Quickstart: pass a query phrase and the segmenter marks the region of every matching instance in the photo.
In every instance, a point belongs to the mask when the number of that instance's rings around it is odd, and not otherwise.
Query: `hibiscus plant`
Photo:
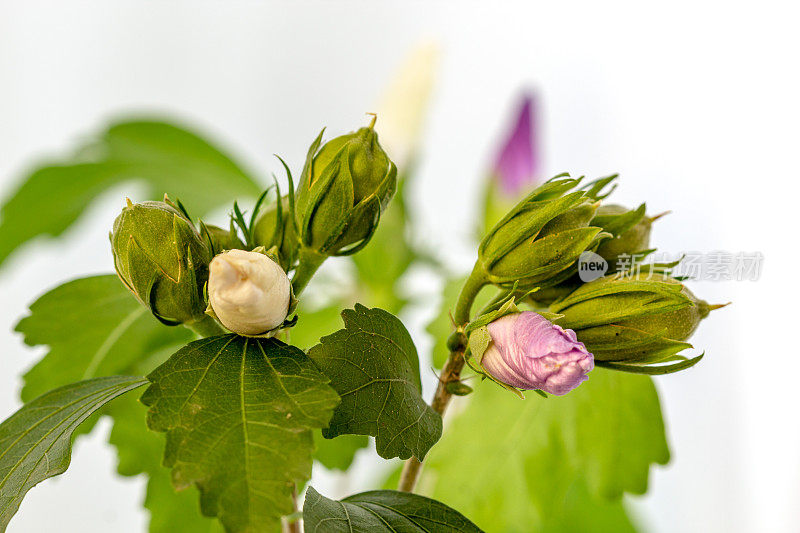
[[[648,261],[652,217],[643,205],[623,208],[608,201],[618,176],[588,180],[563,174],[537,184],[538,161],[531,135],[532,101],[527,99],[487,182],[484,213],[471,222],[483,228],[471,274],[462,278],[417,243],[405,193],[414,168],[411,158],[398,159],[381,145],[379,119],[349,134],[314,137],[302,167],[294,169],[279,160],[286,176],[263,191],[239,165],[199,136],[181,127],[157,121],[119,122],[106,131],[80,159],[37,169],[3,207],[1,257],[34,236],[61,233],[100,190],[134,178],[146,183],[148,197],[126,200],[110,232],[109,263],[117,273],[76,279],[44,293],[17,326],[26,343],[50,349],[24,377],[23,406],[0,425],[0,531],[5,529],[29,488],[67,470],[74,436],[89,431],[100,415],[112,418],[111,443],[118,449],[120,474],[148,476],[149,531],[310,532],[347,531],[626,531],[634,528],[620,500],[624,493],[644,493],[650,466],[670,458],[652,376],[686,370],[701,360],[687,340],[714,306],[696,297],[669,265]],[[428,268],[444,281],[442,304],[429,328],[437,379],[433,395],[423,394],[424,362],[421,366],[415,340],[398,317],[408,311],[400,282],[412,267]],[[313,467],[347,471],[360,451],[371,447],[392,466],[369,490],[337,500],[308,485]],[[333,282],[322,274],[331,262],[348,265],[349,282]],[[231,218],[216,226],[204,217],[227,204]],[[29,220],[30,204],[52,215]],[[461,405],[443,422],[445,411],[455,397]]]

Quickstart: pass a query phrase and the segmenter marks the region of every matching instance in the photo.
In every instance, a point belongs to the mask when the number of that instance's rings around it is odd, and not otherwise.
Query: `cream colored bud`
[[[211,261],[209,268],[208,295],[212,309],[222,324],[231,331],[243,335],[259,335],[278,327],[286,317],[290,301],[290,281],[283,269],[273,260],[261,253],[234,249],[218,255]]]

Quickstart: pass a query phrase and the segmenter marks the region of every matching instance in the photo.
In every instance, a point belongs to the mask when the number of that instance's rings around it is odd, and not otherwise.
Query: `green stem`
[[[464,326],[470,322],[470,314],[473,303],[477,295],[480,291],[487,283],[486,276],[481,263],[477,261],[472,272],[462,288],[456,306],[454,319],[457,326]]]
[[[316,272],[328,256],[319,253],[307,247],[301,247],[299,254],[299,263],[292,280],[292,286],[295,297],[299,297],[302,292],[308,284]]]
[[[205,314],[204,317],[196,321],[189,323],[184,323],[185,326],[195,332],[201,337],[208,337],[225,334],[227,332],[215,319]]]
[[[458,343],[451,351],[439,378],[439,382],[431,404],[432,409],[443,417],[452,397],[448,389],[448,384],[460,381],[460,374],[465,364],[464,356],[467,348],[466,344]],[[487,281],[481,263],[477,262],[470,276],[463,287],[458,297],[454,319],[456,323],[456,331],[463,333],[465,327],[469,322],[470,314],[475,298]],[[422,461],[412,456],[404,465],[398,489],[407,492],[413,492],[415,486],[422,469]]]

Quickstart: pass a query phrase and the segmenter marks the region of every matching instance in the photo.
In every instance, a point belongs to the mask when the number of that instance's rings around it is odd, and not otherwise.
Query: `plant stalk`
[[[481,262],[477,261],[469,277],[460,291],[455,310],[454,319],[457,328],[465,326],[470,322],[470,312],[474,301],[477,295],[480,291],[487,283],[486,275],[483,269]]]
[[[460,344],[452,349],[440,376],[438,385],[431,404],[432,409],[443,417],[452,397],[448,389],[448,384],[460,381],[460,375],[465,363],[466,344]],[[456,324],[456,331],[463,333],[464,327],[470,322],[470,312],[475,298],[487,281],[479,261],[472,272],[461,291],[457,302],[454,319]],[[413,456],[405,462],[398,487],[399,491],[413,492],[422,468],[422,462]]]
[[[299,257],[299,263],[292,280],[292,287],[295,297],[299,297],[323,262],[328,257],[304,246],[300,248]]]
[[[295,514],[294,514],[289,517],[284,517],[281,528],[283,533],[302,533],[301,528],[301,520],[299,516],[298,501],[298,497],[296,489],[292,493],[292,497],[293,505],[296,510]]]

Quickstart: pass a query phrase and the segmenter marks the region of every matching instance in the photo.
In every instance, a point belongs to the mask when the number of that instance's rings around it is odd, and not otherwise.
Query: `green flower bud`
[[[558,283],[572,274],[570,270],[582,253],[607,235],[601,232],[601,228],[589,225],[597,209],[597,202],[583,191],[567,192],[578,184],[579,180],[567,178],[559,179],[554,178],[536,189],[497,224],[483,240],[479,248],[479,260],[489,282],[502,286],[510,286],[519,281],[519,288],[546,287]]]
[[[645,215],[646,204],[641,205],[636,209],[628,209],[622,206],[613,205],[600,205],[591,221],[591,225],[600,227],[608,237],[602,240],[596,241],[596,248],[592,250],[593,246],[588,250],[593,251],[606,261],[608,266],[607,274],[611,274],[616,272],[622,258],[627,256],[629,266],[634,255],[641,254],[648,252],[649,240],[652,222],[664,215],[649,217]],[[563,280],[552,286],[544,288],[530,295],[529,299],[536,308],[546,307],[558,299],[564,297],[584,283],[575,271]]]
[[[652,223],[663,215],[648,217],[645,213],[646,205],[642,204],[636,210],[631,210],[619,205],[603,205],[598,208],[595,218],[591,221],[593,225],[600,226],[613,237],[601,242],[595,252],[609,263],[609,271],[613,274],[621,257],[625,256],[629,257],[648,250]]]
[[[565,298],[550,306],[551,312],[564,315],[555,321],[561,327],[574,330],[578,338],[594,356],[597,363],[622,363],[626,365],[644,365],[685,359],[677,353],[693,346],[686,342],[710,311],[719,307],[698,299],[680,282],[664,274],[652,273],[642,273],[629,276],[612,275],[597,279],[581,286]]]
[[[347,255],[361,249],[368,241],[376,229],[380,216],[396,190],[396,167],[379,145],[377,135],[371,125],[356,132],[335,138],[320,148],[322,132],[310,147],[296,195],[296,216],[302,244],[322,255]]]
[[[116,270],[121,280],[142,303],[149,308],[155,317],[169,325],[191,322],[202,319],[206,308],[203,293],[208,276],[208,264],[211,258],[210,251],[191,222],[184,214],[165,202],[146,202],[135,204],[129,202],[115,221],[110,237]]]
[[[225,250],[240,249],[246,249],[245,245],[239,237],[232,222],[230,228],[226,230],[218,226],[201,223],[201,231],[208,247],[216,253],[220,253]]]
[[[281,199],[280,210],[276,202],[262,209],[256,220],[253,231],[254,241],[257,246],[262,246],[268,250],[276,248],[282,261],[282,266],[287,269],[291,269],[297,254],[298,241],[294,235],[294,231],[289,216],[290,211],[289,196],[285,194]]]

